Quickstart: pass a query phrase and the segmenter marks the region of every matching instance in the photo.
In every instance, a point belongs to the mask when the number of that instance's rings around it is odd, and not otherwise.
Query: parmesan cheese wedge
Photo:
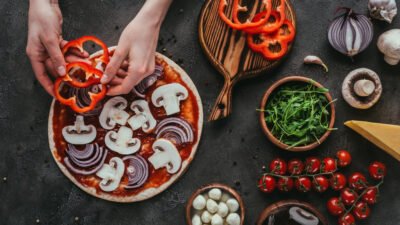
[[[345,122],[346,126],[352,129],[377,146],[385,151],[391,155],[399,161],[400,161],[400,126],[387,124],[367,122],[365,121],[355,121],[353,120]]]

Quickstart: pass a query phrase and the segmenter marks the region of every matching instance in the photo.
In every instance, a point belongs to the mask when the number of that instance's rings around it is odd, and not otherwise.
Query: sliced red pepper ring
[[[79,38],[68,42],[63,48],[62,51],[64,55],[68,52],[68,50],[72,48],[76,48],[81,52],[85,51],[84,50],[83,48],[83,44],[87,42],[92,42],[98,45],[102,48],[103,52],[102,56],[95,59],[107,64],[109,61],[109,53],[108,48],[105,43],[96,37],[94,36],[83,36]]]
[[[263,4],[265,9],[263,12],[265,12],[266,16],[257,21],[251,21],[251,20],[244,23],[239,22],[238,13],[241,11],[247,11],[247,7],[244,7],[239,4],[239,0],[233,0],[232,16],[232,20],[226,16],[225,11],[227,4],[228,6],[227,0],[220,0],[219,9],[218,11],[221,18],[227,25],[234,29],[239,30],[243,30],[249,28],[253,28],[258,27],[266,23],[267,22],[272,9],[272,0],[263,0]]]
[[[78,113],[84,113],[93,110],[98,103],[105,97],[107,91],[106,86],[107,85],[101,84],[100,91],[97,93],[88,92],[91,101],[89,105],[82,107],[78,106],[77,98],[78,97],[74,96],[67,98],[63,97],[60,92],[64,81],[63,79],[57,79],[54,84],[55,90],[55,96],[58,101],[62,104],[69,106],[74,111]]]
[[[61,80],[68,83],[72,86],[74,87],[83,88],[90,86],[94,84],[99,84],[100,82],[101,77],[103,76],[103,72],[99,70],[84,62],[80,62],[76,61],[78,62],[74,62],[67,64],[66,69],[67,73],[65,76],[61,76],[57,78],[57,80]],[[81,71],[85,74],[81,74],[81,75],[80,79],[76,78],[77,75],[74,75],[79,72],[77,70]]]

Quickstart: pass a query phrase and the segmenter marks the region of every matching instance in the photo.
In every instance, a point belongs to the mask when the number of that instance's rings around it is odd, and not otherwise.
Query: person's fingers
[[[46,72],[46,69],[44,63],[39,61],[31,60],[32,67],[36,77],[39,82],[42,86],[48,93],[54,97],[54,86],[52,82]]]
[[[47,72],[49,72],[53,77],[57,77],[58,75],[58,74],[54,67],[51,59],[49,58],[48,57],[45,61],[45,64]]]
[[[128,72],[127,71],[122,69],[118,69],[117,74],[118,77],[125,78],[128,74]]]
[[[124,70],[128,70],[129,64],[127,60],[124,60],[120,68]]]
[[[48,55],[49,55],[58,74],[62,76],[65,75],[66,71],[65,64],[65,60],[60,47],[60,41],[57,37],[53,37],[49,36],[51,37],[46,37],[43,41],[43,43],[47,51]]]
[[[122,63],[126,56],[126,54],[118,49],[118,46],[105,69],[103,76],[101,80],[101,83],[105,84],[111,81],[117,73]]]
[[[67,52],[67,54],[72,54],[78,56],[82,58],[88,58],[90,56],[88,52],[84,50],[82,53],[79,49],[75,48],[70,48]],[[65,40],[62,40],[60,44],[61,49],[69,42]]]
[[[122,84],[124,80],[123,78],[115,77],[108,83],[112,86],[122,85],[120,84]]]
[[[83,58],[79,56],[70,54],[68,56],[67,54],[65,58],[66,62],[70,63],[68,62],[77,62],[75,61],[84,62],[90,64],[91,64],[91,61],[87,58]]]

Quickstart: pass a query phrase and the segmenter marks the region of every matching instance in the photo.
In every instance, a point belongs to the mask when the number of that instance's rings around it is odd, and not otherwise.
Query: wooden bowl
[[[206,192],[212,189],[213,188],[217,188],[221,189],[222,192],[225,192],[229,194],[237,200],[239,204],[240,212],[240,217],[241,221],[240,225],[244,225],[245,210],[243,201],[240,196],[235,190],[228,186],[224,184],[218,183],[213,183],[204,186],[196,190],[191,196],[188,201],[186,205],[186,221],[188,225],[192,225],[192,205],[194,200],[197,196]]]
[[[310,212],[316,216],[319,220],[321,224],[325,225],[329,225],[325,217],[313,206],[308,203],[295,200],[283,200],[285,201],[281,201],[271,204],[273,205],[270,205],[262,211],[256,223],[256,225],[262,225],[269,216],[281,210],[283,210],[289,207],[296,206],[297,206],[306,210]]]
[[[267,126],[265,119],[265,113],[262,111],[260,111],[260,115],[259,117],[260,123],[265,134],[270,141],[282,149],[290,151],[297,152],[307,151],[315,148],[325,141],[331,132],[332,131],[328,130],[319,138],[319,142],[317,141],[314,142],[305,146],[300,146],[296,147],[288,148],[289,146],[280,141],[272,134],[270,130]],[[272,93],[278,88],[282,85],[291,82],[299,82],[308,83],[320,88],[324,88],[321,84],[309,78],[304,77],[300,76],[289,76],[275,82],[272,86],[268,88],[263,97],[261,103],[261,109],[265,109],[268,100]],[[330,119],[329,128],[333,128],[335,120],[335,108],[334,104],[330,104],[330,114],[331,118]],[[333,100],[331,96],[328,91],[325,95],[329,103]]]

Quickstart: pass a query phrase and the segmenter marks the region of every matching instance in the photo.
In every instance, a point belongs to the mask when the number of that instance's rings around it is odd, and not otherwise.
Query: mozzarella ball
[[[230,198],[229,194],[225,193],[223,193],[220,200],[223,202],[227,202],[228,198],[229,200]]]
[[[192,221],[192,225],[202,225],[201,219],[199,215],[198,216],[197,214],[193,216]]]
[[[239,204],[237,200],[232,198],[228,200],[227,201],[226,203],[228,207],[230,212],[236,212],[239,208]]]
[[[203,197],[205,196],[199,195],[193,200],[193,205],[192,203],[193,208],[197,210],[201,210],[205,208],[206,204],[206,199]]]
[[[208,194],[211,199],[216,200],[220,200],[222,194],[221,190],[217,188],[214,188],[210,190]]]
[[[227,216],[229,211],[229,210],[226,204],[222,202],[220,202],[218,206],[218,209],[217,214],[219,215],[223,218]]]
[[[231,215],[230,213],[226,219],[227,223],[230,225],[240,225],[241,220],[239,215],[236,213],[231,213]]]
[[[211,222],[212,215],[207,211],[204,211],[201,216],[201,220],[203,223],[207,223],[206,224]]]
[[[223,225],[223,220],[221,216],[217,214],[216,214],[212,217],[211,224],[212,225]]]
[[[206,203],[206,207],[208,211],[212,214],[216,213],[218,210],[218,205],[214,200],[210,199],[208,199]]]

